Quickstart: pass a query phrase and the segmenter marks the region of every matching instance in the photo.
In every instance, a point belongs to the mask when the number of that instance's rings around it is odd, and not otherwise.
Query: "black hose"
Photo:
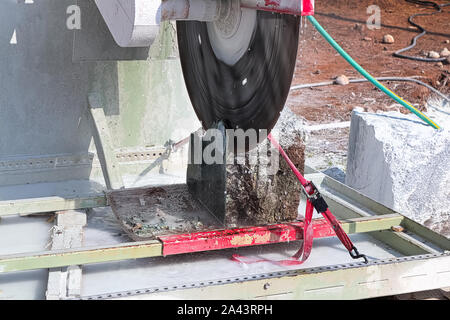
[[[400,54],[411,49],[416,46],[418,39],[423,36],[427,33],[426,29],[421,26],[413,21],[414,18],[418,16],[428,16],[443,12],[442,11],[442,7],[450,6],[450,3],[440,5],[436,3],[431,1],[411,0],[404,0],[408,2],[425,6],[430,6],[436,9],[437,11],[430,13],[423,13],[411,15],[408,19],[408,22],[412,25],[418,28],[421,32],[420,34],[413,38],[412,43],[410,46],[404,48],[397,51],[393,54],[396,57],[418,61],[429,62],[442,62],[446,60],[446,57],[438,58],[429,58],[413,56],[409,56]]]

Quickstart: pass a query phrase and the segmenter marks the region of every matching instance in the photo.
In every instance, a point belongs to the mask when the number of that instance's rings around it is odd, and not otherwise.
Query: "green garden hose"
[[[357,63],[326,31],[313,16],[307,16],[308,19],[318,31],[337,52],[351,65],[362,75],[370,82],[387,95],[400,104],[416,115],[425,122],[431,126],[436,129],[440,129],[440,126],[433,121],[428,117],[413,106],[408,102],[404,100],[382,84],[372,76]]]

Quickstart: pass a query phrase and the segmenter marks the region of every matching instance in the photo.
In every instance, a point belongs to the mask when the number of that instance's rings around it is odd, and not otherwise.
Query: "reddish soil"
[[[417,33],[417,29],[408,23],[407,18],[414,13],[433,12],[433,9],[421,7],[404,1],[374,0],[317,0],[315,17],[341,46],[364,68],[375,77],[398,76],[396,77],[419,76],[421,80],[446,93],[450,92],[450,64],[439,65],[434,62],[421,62],[393,57],[393,52],[409,45],[412,39]],[[395,105],[392,100],[368,83],[343,86],[335,85],[291,92],[287,104],[296,113],[313,123],[323,123],[349,120],[352,108],[362,106],[366,111],[395,110],[408,111]],[[307,27],[303,28],[299,44],[299,50],[293,85],[329,81],[342,74],[350,78],[362,78],[321,36],[308,21]],[[439,52],[446,47],[450,50],[450,45],[444,41],[450,40],[450,7],[445,7],[444,12],[428,17],[417,17],[415,21],[426,28],[429,33],[420,39],[417,46],[404,54],[411,55],[420,55],[431,50]],[[429,90],[413,83],[401,82],[383,82],[390,88],[413,104],[421,107],[430,94]],[[381,30],[369,30],[365,24],[368,18],[367,7],[374,4],[381,7]],[[382,44],[382,39],[385,34],[391,34],[395,39],[395,44]]]

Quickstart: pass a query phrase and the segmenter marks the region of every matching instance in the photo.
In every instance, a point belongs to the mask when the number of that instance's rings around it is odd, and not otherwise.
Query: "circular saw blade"
[[[207,26],[205,22],[189,21],[177,21],[177,28],[180,57],[186,86],[195,111],[204,128],[208,129],[219,121],[223,121],[228,128],[255,129],[264,129],[271,130],[276,122],[288,96],[296,61],[299,31],[299,17],[258,11],[255,29],[247,51],[234,65],[229,65],[217,58],[209,40]]]

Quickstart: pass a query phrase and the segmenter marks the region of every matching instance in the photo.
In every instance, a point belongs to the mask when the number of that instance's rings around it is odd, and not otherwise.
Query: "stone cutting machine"
[[[280,216],[274,221],[263,220],[262,223],[280,222],[293,219],[277,205],[288,201],[277,194],[275,210],[267,209],[275,204],[264,204],[264,199],[275,193],[274,184],[289,185],[288,178],[261,177],[260,167],[252,168],[245,163],[233,173],[226,160],[231,150],[226,129],[255,130],[262,145],[261,130],[270,131],[277,122],[289,93],[296,61],[300,23],[300,16],[313,14],[313,2],[294,0],[224,0],[220,1],[208,0],[122,1],[96,0],[97,5],[116,42],[122,46],[150,46],[154,40],[161,22],[165,20],[176,20],[180,58],[187,89],[194,109],[204,129],[215,129],[221,131],[225,142],[219,143],[220,138],[211,139],[205,135],[206,141],[196,143],[202,145],[203,156],[209,143],[216,144],[214,163],[207,163],[203,158],[201,164],[195,164],[191,153],[187,172],[187,189],[195,200],[222,225],[235,227],[250,224],[251,228],[257,219],[242,219],[242,215],[249,217],[251,210],[243,209],[242,197],[247,203],[254,202],[256,216],[269,211],[269,216]],[[358,251],[329,210],[325,201],[313,183],[304,179],[283,149],[272,137],[267,137],[279,150],[299,180],[308,199],[304,223],[304,243],[295,258],[303,257],[301,263],[307,259],[312,245],[312,231],[308,232],[314,208],[324,216],[354,259],[367,258]],[[136,236],[135,231],[150,228],[151,237],[160,232],[154,223],[149,225],[133,221],[133,215],[142,210],[128,210],[120,203],[131,196],[128,191],[109,192],[109,203],[124,228],[133,239],[144,240],[146,236]],[[176,195],[184,200],[183,191],[163,191],[159,188],[146,189],[145,194],[157,194],[156,207],[166,195],[170,195],[166,201],[172,205],[177,201],[171,198]],[[160,208],[148,216],[165,222],[166,218],[159,215],[163,212]],[[298,194],[294,183],[289,190],[282,190],[286,194]],[[191,152],[195,153],[195,133],[190,138]],[[296,200],[290,214],[296,215],[298,204]],[[232,229],[224,231],[241,234],[248,231]],[[245,150],[254,149],[256,144],[244,146]],[[262,184],[264,191],[259,195],[257,190]],[[192,252],[191,244],[187,244],[186,252]],[[240,152],[240,156],[249,157],[250,153]],[[146,196],[139,193],[135,196],[141,200]],[[265,156],[258,154],[258,162]],[[163,234],[159,238],[168,243]],[[148,211],[148,206],[142,205],[144,211]],[[153,198],[142,202],[155,202]],[[174,242],[180,242],[178,234]],[[141,218],[145,222],[151,218]]]
[[[140,179],[167,159],[166,147],[159,147],[167,132],[190,121],[180,107],[188,104],[167,94],[170,88],[178,88],[178,61],[165,69],[147,50],[153,43],[168,42],[172,50],[172,26],[163,21],[176,21],[179,53],[187,89],[194,109],[204,128],[272,129],[287,97],[295,64],[301,15],[313,15],[313,0],[78,0],[82,15],[82,29],[63,29],[66,16],[61,14],[73,7],[73,1],[7,1],[0,3],[1,40],[7,39],[7,45],[1,45],[1,64],[4,77],[0,105],[4,107],[0,167],[0,299],[13,297],[59,299],[120,299],[132,296],[147,298],[213,299],[286,298],[294,299],[367,298],[438,288],[450,285],[450,240],[370,199],[320,172],[305,167],[306,177],[319,187],[343,229],[369,258],[369,264],[350,258],[335,237],[335,229],[325,219],[313,219],[308,228],[304,221],[208,229],[167,234],[158,216],[163,209],[172,212],[165,219],[190,226],[201,221],[187,219],[190,213],[212,219],[210,212],[188,196],[186,184],[176,185],[169,174],[142,180],[153,185],[170,182],[164,186],[139,188]],[[298,268],[295,261],[281,261],[298,248],[298,241],[306,242],[306,229],[313,231],[308,237],[317,239],[315,251],[303,268]],[[118,213],[130,213],[131,243],[104,208],[108,206]],[[145,240],[143,221],[133,220],[140,209],[160,234]],[[277,202],[289,192],[298,200],[299,191],[290,180],[274,194]],[[250,267],[241,263],[247,256],[270,262]],[[52,248],[48,248],[49,222],[52,226]],[[281,161],[288,176],[296,180],[285,162]],[[244,254],[232,262],[231,251]],[[297,211],[292,199],[283,198]],[[121,61],[142,59],[145,63]],[[163,37],[168,28],[171,37]],[[56,121],[49,115],[62,116]],[[154,229],[146,234],[155,235]]]
[[[287,178],[286,171],[282,178],[261,178],[246,174],[241,169],[259,172],[259,168],[236,167],[231,170],[226,159],[230,154],[229,136],[227,129],[254,129],[262,143],[261,131],[270,132],[277,122],[290,90],[296,61],[301,15],[313,15],[314,1],[286,0],[269,1],[249,0],[166,0],[162,1],[96,0],[97,6],[117,44],[123,47],[149,47],[154,43],[162,21],[176,21],[179,54],[186,87],[195,112],[204,129],[215,129],[221,132],[226,141],[218,151],[224,162],[211,164],[194,164],[192,151],[196,144],[201,144],[203,154],[211,140],[194,133],[189,140],[191,149],[186,185],[157,187],[138,190],[109,190],[108,200],[123,229],[136,241],[160,238],[168,249],[172,240],[178,244],[177,253],[228,248],[224,232],[239,237],[252,231],[255,225],[296,220],[297,213],[299,185]],[[168,220],[174,218],[172,225],[188,220],[186,211],[193,211],[204,228],[194,228],[206,232],[199,235],[189,234],[193,228],[173,231]],[[205,239],[211,236],[221,245],[212,247],[201,245],[194,250],[191,242],[184,247],[179,245],[184,235]],[[192,203],[187,207],[193,208],[200,204],[196,211],[187,209],[185,204],[174,208],[179,198]],[[257,216],[277,216],[277,219],[243,219],[242,215],[251,217],[252,213]],[[270,193],[277,193],[273,202],[263,200]],[[284,185],[287,190],[275,189],[269,185]],[[130,210],[130,203],[146,203]],[[286,199],[278,193],[291,194],[292,198]],[[303,167],[303,154],[296,165]],[[247,150],[256,148],[254,144],[243,147]],[[268,240],[262,243],[285,241],[280,236],[278,241]],[[253,211],[246,207],[249,202],[253,203]],[[231,229],[216,231],[224,226]],[[232,229],[247,226],[251,229]],[[257,188],[263,189],[262,194],[258,194]],[[178,218],[176,211],[183,212]],[[213,230],[212,236],[206,230]]]
[[[95,0],[98,7],[117,44],[123,47],[147,47],[151,45],[158,34],[160,22],[168,20],[177,20],[177,29],[179,52],[187,89],[196,114],[205,129],[209,128],[219,120],[224,121],[227,127],[234,128],[272,129],[278,118],[289,92],[297,55],[300,16],[313,14],[314,0],[150,0]]]

